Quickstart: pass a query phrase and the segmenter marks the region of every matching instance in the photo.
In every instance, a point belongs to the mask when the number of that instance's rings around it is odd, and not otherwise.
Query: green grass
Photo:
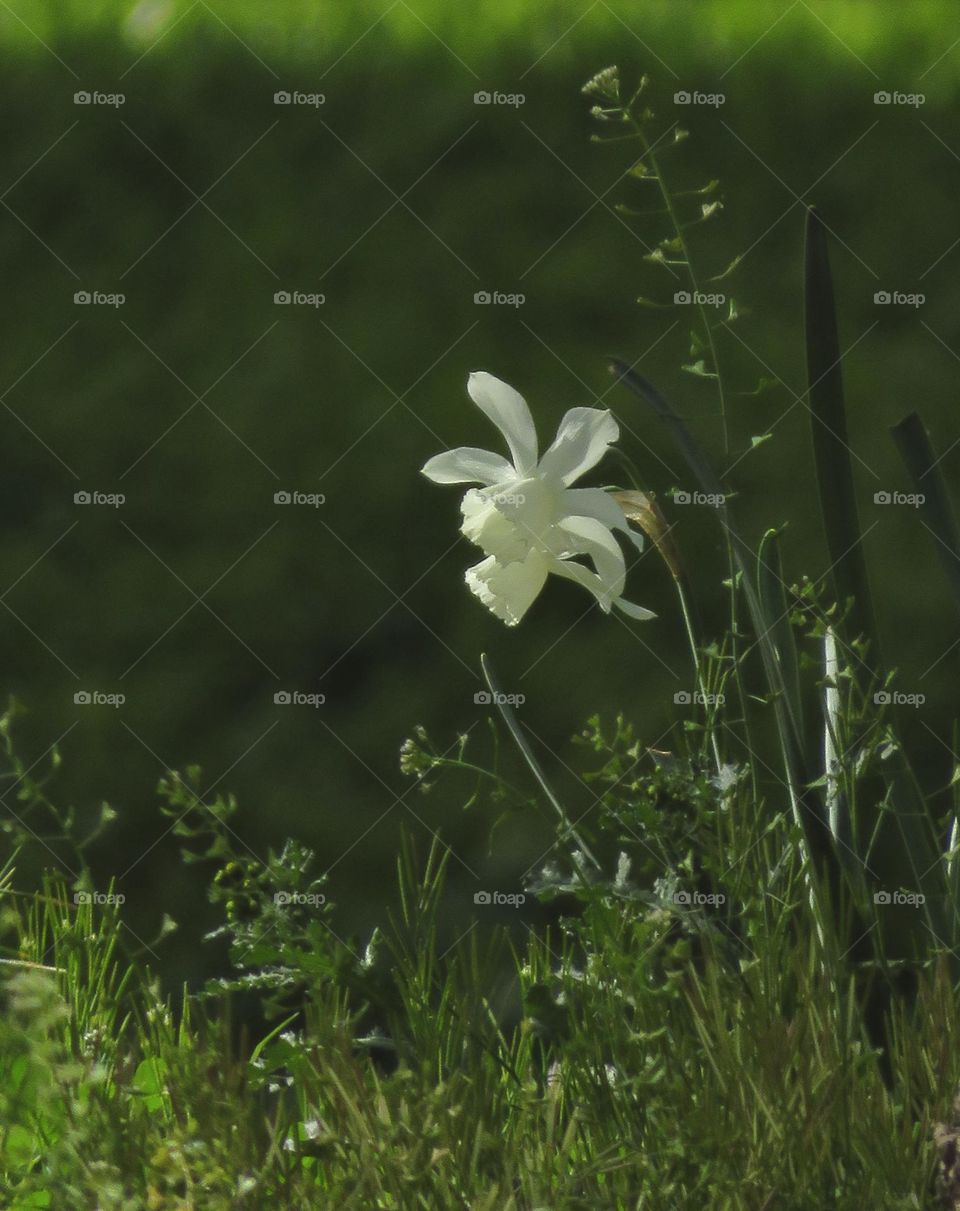
[[[291,845],[263,871],[232,850],[229,800],[184,812],[190,778],[169,778],[163,792],[192,862],[203,860],[231,947],[233,975],[196,994],[163,1000],[142,963],[131,962],[118,907],[81,902],[65,884],[51,879],[36,896],[18,895],[8,868],[2,898],[4,950],[0,1028],[0,1182],[5,1206],[210,1209],[275,1207],[561,1209],[574,1208],[887,1209],[934,1207],[935,1123],[946,1119],[960,1071],[955,988],[941,959],[923,965],[912,998],[892,1005],[881,1044],[863,1029],[859,975],[847,961],[832,962],[809,925],[797,832],[786,813],[762,825],[744,770],[732,770],[725,790],[691,756],[654,757],[621,720],[612,731],[588,724],[573,755],[601,798],[589,832],[605,873],[587,885],[575,876],[576,852],[559,847],[535,894],[565,904],[560,927],[512,946],[512,978],[504,980],[500,958],[512,945],[488,907],[449,902],[444,881],[448,857],[438,845],[423,861],[407,845],[398,865],[403,910],[372,939],[339,938],[334,906],[277,907],[276,892],[318,894],[307,853]],[[266,1020],[255,1032],[234,1029],[231,1008],[237,997],[258,1000]],[[440,943],[449,914],[457,914],[459,941]],[[701,907],[681,903],[683,889],[709,899]]]

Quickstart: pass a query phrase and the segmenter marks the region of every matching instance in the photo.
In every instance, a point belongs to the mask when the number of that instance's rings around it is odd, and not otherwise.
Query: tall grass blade
[[[800,675],[796,638],[790,619],[791,608],[787,598],[780,548],[780,532],[771,528],[764,536],[757,553],[757,590],[765,617],[770,619],[769,634],[779,662],[783,684],[798,731],[798,740],[801,750],[805,752],[805,744]]]
[[[960,609],[960,533],[952,503],[939,462],[936,457],[925,428],[917,412],[911,412],[890,430],[918,495],[924,498],[919,507],[921,519],[936,540],[935,547],[956,604]]]
[[[832,567],[831,576],[841,608],[851,600],[848,633],[853,640],[859,635],[868,641],[870,658],[878,666],[879,654],[857,508],[842,378],[840,345],[825,230],[815,208],[807,211],[805,259],[805,286],[804,305],[809,407],[813,421],[811,427],[822,518]]]

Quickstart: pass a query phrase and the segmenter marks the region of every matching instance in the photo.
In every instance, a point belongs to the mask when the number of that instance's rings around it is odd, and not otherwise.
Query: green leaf
[[[167,1071],[165,1060],[158,1057],[152,1057],[141,1061],[137,1068],[131,1083],[132,1088],[144,1097],[144,1105],[152,1114],[168,1109],[168,1096],[165,1082]]]
[[[841,369],[841,355],[825,230],[815,209],[807,211],[805,262],[805,325],[809,407],[812,419],[811,427],[822,518],[827,540],[836,600],[842,605],[853,598],[850,616],[850,640],[861,634],[869,643],[872,659],[879,665],[879,655],[860,527],[858,518]]]
[[[738,255],[731,261],[722,272],[708,279],[710,282],[718,282],[723,280],[734,273],[742,260],[742,256]]]
[[[778,385],[776,381],[765,376],[761,376],[757,381],[757,384],[753,390],[737,392],[736,394],[745,398],[759,397],[770,389]]]
[[[960,609],[960,532],[949,493],[941,469],[940,462],[936,457],[925,428],[917,412],[912,412],[890,430],[894,438],[915,490],[924,499],[919,506],[921,519],[935,540],[935,548],[956,603]]]
[[[700,359],[694,363],[681,365],[681,369],[685,372],[697,377],[714,380],[718,378],[717,374],[707,370],[703,359]]]

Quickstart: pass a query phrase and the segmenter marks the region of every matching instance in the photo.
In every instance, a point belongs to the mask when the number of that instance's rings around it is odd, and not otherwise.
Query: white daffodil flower
[[[623,599],[626,571],[624,555],[613,531],[625,533],[636,547],[643,550],[643,537],[630,529],[623,510],[610,493],[600,488],[570,488],[571,484],[596,465],[619,435],[619,427],[609,411],[582,407],[570,409],[563,418],[552,446],[539,458],[537,437],[531,413],[523,397],[510,386],[484,371],[470,374],[467,389],[474,402],[499,429],[508,445],[513,461],[483,449],[461,447],[430,458],[421,472],[436,483],[479,483],[483,487],[468,490],[462,501],[462,534],[484,551],[486,557],[466,571],[466,584],[485,606],[510,626],[518,624],[552,573],[577,582],[592,593],[607,614],[615,606],[633,618],[650,619],[656,615]],[[575,560],[579,555],[590,559],[594,570]]]

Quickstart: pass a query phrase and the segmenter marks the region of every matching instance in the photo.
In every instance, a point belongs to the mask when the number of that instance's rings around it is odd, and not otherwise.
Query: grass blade
[[[843,608],[851,598],[850,616],[851,639],[860,635],[868,641],[870,654],[875,664],[880,662],[856,500],[843,389],[840,346],[825,230],[815,208],[807,211],[805,259],[805,328],[809,410],[813,421],[811,428],[821,510],[832,568],[831,573],[837,600]]]
[[[949,493],[941,469],[930,442],[929,437],[918,413],[912,412],[890,430],[917,493],[925,498],[919,507],[922,520],[936,540],[936,550],[956,603],[960,609],[960,532]]]
[[[796,722],[801,750],[805,750],[798,653],[795,634],[790,619],[790,606],[787,600],[780,548],[780,531],[770,529],[763,537],[757,555],[757,588],[765,618],[770,619],[769,632],[780,665],[783,687],[789,701],[792,715]]]

